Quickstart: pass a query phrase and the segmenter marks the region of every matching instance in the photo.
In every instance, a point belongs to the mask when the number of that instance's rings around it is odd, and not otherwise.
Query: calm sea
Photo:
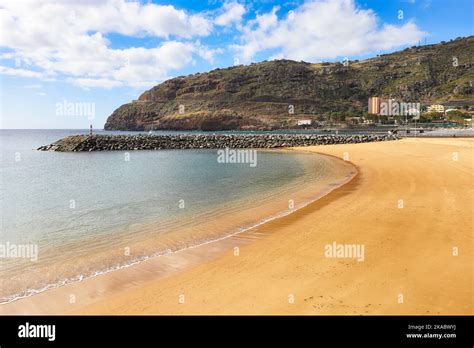
[[[280,151],[257,151],[257,166],[217,163],[217,150],[173,150],[151,151],[71,153],[42,152],[35,149],[68,135],[88,133],[80,130],[0,130],[1,161],[0,174],[1,195],[0,199],[1,217],[0,244],[4,253],[0,260],[0,302],[4,303],[71,282],[76,281],[163,254],[173,252],[237,233],[279,214],[296,208],[322,192],[321,188],[339,184],[349,176],[348,168],[342,168],[331,159],[320,155]],[[310,183],[319,185],[312,194],[308,189]],[[305,187],[305,195],[298,194]]]

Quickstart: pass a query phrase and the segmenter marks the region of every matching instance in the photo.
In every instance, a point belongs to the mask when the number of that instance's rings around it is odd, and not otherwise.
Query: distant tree
[[[363,117],[373,122],[377,122],[379,118],[380,117],[376,114],[374,114],[366,113],[366,116]]]
[[[357,118],[350,117],[346,117],[345,123],[346,121],[346,123],[351,125],[355,125],[359,124],[359,119]]]
[[[403,115],[396,115],[392,117],[397,121],[398,124],[405,124],[408,118],[407,116]]]
[[[419,121],[422,122],[427,122],[431,121],[431,117],[430,119],[429,114],[423,113],[425,114],[420,115],[420,117]]]
[[[429,113],[425,113],[422,115],[423,119],[425,119],[429,121],[442,120],[444,120],[444,114],[442,113],[431,112]]]
[[[467,115],[466,113],[456,110],[454,112],[454,110],[446,113],[446,116],[448,120],[459,123],[464,124],[465,122],[466,124],[465,119]]]
[[[446,117],[449,119],[462,117],[463,118],[465,117],[465,113],[458,110],[452,110],[446,113]]]

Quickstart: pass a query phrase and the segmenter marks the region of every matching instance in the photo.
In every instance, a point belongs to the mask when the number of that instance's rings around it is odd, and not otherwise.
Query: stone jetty
[[[399,137],[390,134],[382,135],[314,135],[292,134],[198,134],[160,135],[141,134],[137,135],[76,135],[63,138],[49,145],[41,146],[37,150],[48,151],[72,152],[109,151],[157,150],[166,149],[208,149],[231,148],[276,148],[302,146],[357,143],[395,140]]]

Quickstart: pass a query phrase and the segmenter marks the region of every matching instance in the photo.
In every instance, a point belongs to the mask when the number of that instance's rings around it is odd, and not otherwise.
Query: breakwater
[[[142,150],[177,149],[204,149],[229,148],[276,148],[318,145],[341,144],[397,140],[398,137],[390,134],[380,135],[322,135],[284,134],[200,134],[158,135],[140,134],[138,135],[76,135],[63,138],[49,145],[41,146],[37,150],[48,151],[73,152]]]

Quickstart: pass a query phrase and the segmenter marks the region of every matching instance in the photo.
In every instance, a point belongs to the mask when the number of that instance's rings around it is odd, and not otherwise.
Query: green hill
[[[143,93],[138,100],[121,106],[108,118],[104,129],[113,130],[184,129],[220,130],[241,129],[272,129],[295,126],[298,119],[326,120],[346,116],[361,116],[367,109],[367,99],[371,96],[393,97],[399,101],[429,103],[474,101],[474,35],[433,45],[419,46],[361,61],[350,61],[346,64],[338,63],[320,63],[316,64],[286,60],[267,61],[255,64],[238,66],[170,79]]]

